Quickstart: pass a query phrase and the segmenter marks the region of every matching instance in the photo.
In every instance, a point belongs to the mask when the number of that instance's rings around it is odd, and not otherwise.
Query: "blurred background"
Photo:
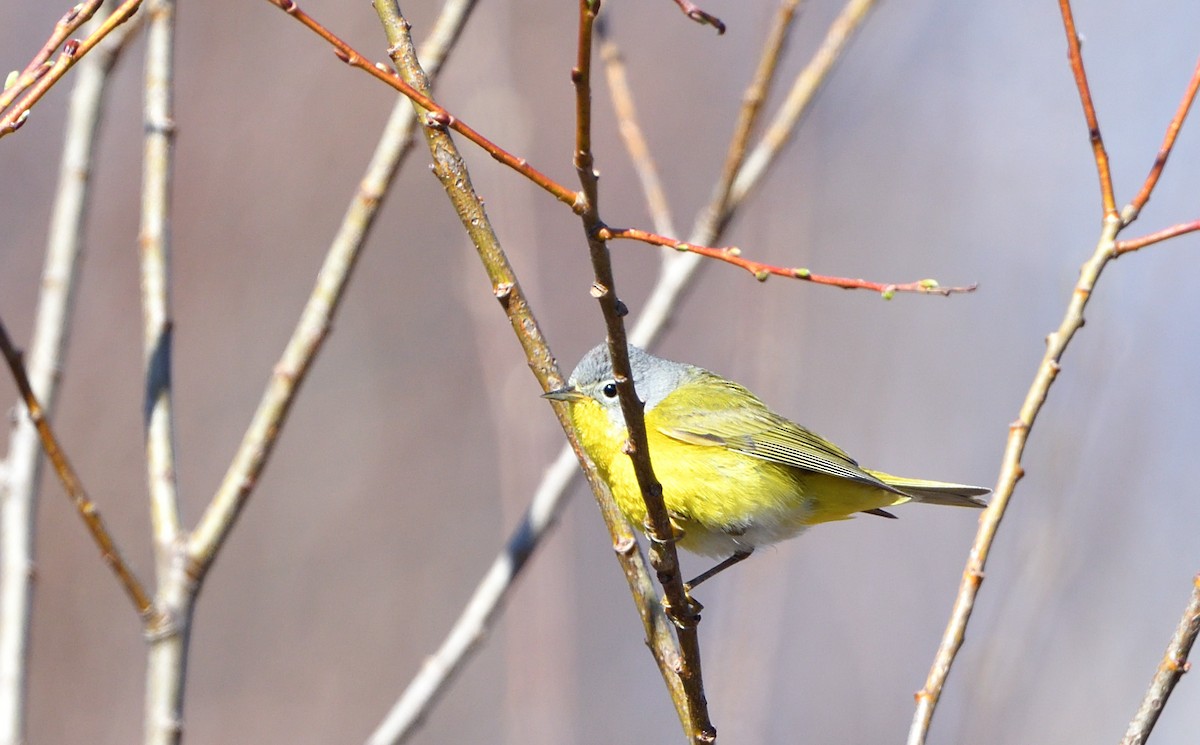
[[[1096,175],[1056,3],[883,2],[868,20],[782,159],[726,235],[751,258],[849,277],[980,285],[973,296],[880,298],[775,278],[763,285],[728,265],[707,266],[658,350],[742,381],[774,407],[843,446],[866,465],[902,474],[993,485],[1006,435],[1101,225]],[[389,197],[326,345],[304,387],[265,475],[207,581],[195,617],[185,711],[187,742],[329,743],[362,741],[439,643],[518,518],[563,440],[472,250],[419,149]],[[1137,707],[1200,569],[1200,504],[1190,470],[1199,436],[1195,319],[1200,318],[1195,234],[1121,259],[1105,275],[1028,445],[1026,471],[999,536],[973,622],[931,733],[934,744],[1115,741]],[[216,1],[179,7],[173,297],[179,478],[186,524],[193,525],[227,468],[395,98],[388,88],[338,62],[323,42],[268,3]],[[711,713],[723,742],[902,742],[975,534],[977,513],[911,505],[894,521],[866,518],[825,526],[759,555],[703,587],[701,636]],[[578,486],[556,530],[532,561],[494,633],[412,742],[677,743],[681,735],[591,495]],[[71,458],[142,578],[152,575],[142,443],[137,247],[142,41],[120,62],[100,146],[88,240],[56,423]],[[47,478],[39,511],[29,742],[136,742],[141,734],[144,646],[137,621],[54,478]],[[775,4],[709,0],[702,5],[729,24],[725,36],[685,20],[671,1],[606,4],[681,232],[707,199]],[[482,3],[437,87],[440,102],[493,139],[570,186],[576,4],[502,0]],[[1121,205],[1139,188],[1196,61],[1200,6],[1183,0],[1128,3],[1080,2],[1075,14]],[[474,179],[565,374],[603,335],[578,219],[533,186],[465,144]],[[31,329],[69,85],[59,85],[0,149],[0,314],[23,345]],[[650,226],[599,75],[595,127],[604,219],[614,225]],[[1191,121],[1132,237],[1198,217],[1200,122]],[[67,6],[60,3],[0,4],[2,69],[22,68]],[[312,0],[302,6],[369,57],[386,59],[384,35],[368,5]],[[613,246],[620,295],[636,315],[658,269],[659,250],[623,241]],[[1193,743],[1200,724],[1198,682],[1185,677],[1156,729],[1154,743]],[[841,3],[813,0],[804,4],[781,79],[803,67]],[[431,28],[438,3],[404,3],[419,39]],[[684,557],[685,575],[706,568],[706,560]],[[0,395],[16,400],[6,375]]]

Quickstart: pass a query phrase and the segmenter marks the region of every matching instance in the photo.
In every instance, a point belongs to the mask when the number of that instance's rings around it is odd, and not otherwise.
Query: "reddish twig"
[[[51,65],[45,61],[57,44],[49,46],[63,30],[63,38],[85,21],[86,17],[77,16],[67,22],[71,12],[61,20],[50,40],[39,54],[46,53],[46,58],[37,66],[36,81],[31,84],[19,102],[0,118],[0,138],[13,132],[21,127],[28,118],[30,110],[69,69],[118,26],[128,20],[140,6],[142,0],[128,0],[115,9],[95,31],[82,41],[74,40],[67,41],[55,62]],[[86,16],[90,17],[95,7]]]
[[[366,72],[389,85],[424,109],[428,110],[426,124],[433,124],[456,131],[483,149],[496,160],[518,172],[562,202],[571,206],[577,213],[581,210],[578,193],[566,187],[529,165],[527,161],[508,152],[491,141],[459,119],[434,101],[406,83],[397,73],[382,63],[372,63],[324,26],[298,7],[294,0],[268,0],[327,41],[335,50],[335,54],[341,61]]]
[[[101,552],[102,557],[114,573],[148,629],[156,628],[158,619],[149,595],[124,559],[107,529],[96,505],[87,494],[78,476],[71,466],[44,413],[41,405],[33,390],[25,369],[21,352],[14,347],[4,324],[0,320],[0,352],[6,361],[31,421],[37,430],[43,449]]]
[[[765,281],[772,275],[786,277],[846,289],[864,289],[878,292],[886,299],[891,299],[897,292],[944,295],[971,292],[978,288],[976,284],[953,287],[943,287],[935,279],[925,279],[907,283],[884,283],[865,280],[815,274],[805,268],[790,268],[771,265],[742,258],[740,249],[736,247],[714,247],[700,246],[632,228],[618,229],[603,227],[596,234],[603,240],[635,240],[651,244],[673,248],[682,252],[692,253],[723,261],[744,269],[752,274],[758,281]]]
[[[47,61],[54,52],[67,38],[91,18],[104,0],[89,0],[70,9],[56,24],[54,30],[44,45],[20,74],[7,80],[5,89],[0,94],[0,111],[6,110],[16,98],[45,74],[52,67]]]
[[[1112,179],[1107,153],[1102,140],[1096,113],[1082,60],[1080,39],[1077,33],[1069,0],[1059,0],[1060,8],[1067,38],[1070,63],[1082,104],[1099,177],[1105,219],[1117,216]]]
[[[1122,255],[1177,236],[1200,230],[1200,219],[1185,223],[1181,223],[1136,239],[1119,241],[1115,244],[1114,251],[1115,255]]]
[[[1184,120],[1200,88],[1200,59],[1198,61],[1187,88],[1176,112],[1169,124],[1159,151],[1141,189],[1124,211],[1122,216],[1126,225],[1134,220],[1148,200],[1161,175]]]
[[[688,0],[674,0],[681,10],[691,19],[699,23],[713,26],[719,35],[725,34],[726,29],[725,24],[717,17],[704,11]]]
[[[1193,578],[1192,594],[1163,658],[1137,712],[1133,718],[1122,741],[1122,745],[1141,745],[1146,742],[1175,686],[1184,673],[1189,672],[1190,664],[1187,658],[1200,631],[1200,574]]]

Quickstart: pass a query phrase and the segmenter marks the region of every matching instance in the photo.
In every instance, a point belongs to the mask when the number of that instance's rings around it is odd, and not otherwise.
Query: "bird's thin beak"
[[[544,398],[558,401],[573,402],[583,400],[587,396],[573,387],[569,386],[556,390],[547,392],[541,395]]]

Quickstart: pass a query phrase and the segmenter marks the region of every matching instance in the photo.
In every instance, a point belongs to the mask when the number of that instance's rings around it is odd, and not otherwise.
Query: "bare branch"
[[[1132,720],[1122,741],[1122,745],[1142,745],[1146,742],[1175,686],[1190,666],[1187,658],[1200,631],[1200,574],[1193,578],[1192,593],[1188,604],[1169,643],[1163,658],[1137,712]]]
[[[49,38],[20,74],[15,74],[5,81],[4,89],[0,93],[0,111],[7,109],[18,96],[30,87],[49,71],[52,66],[47,63],[50,57],[69,36],[91,19],[104,0],[88,0],[69,9],[57,23]]]
[[[385,65],[371,63],[341,39],[297,6],[294,0],[268,0],[280,8],[331,44],[340,60],[373,76],[391,86],[425,110],[425,115],[434,124],[454,130],[479,146],[496,160],[516,171],[551,194],[560,201],[574,208],[577,197],[576,192],[558,183],[528,164],[524,158],[517,157],[495,144],[409,84]]]
[[[752,81],[743,93],[742,104],[719,179],[714,189],[707,212],[702,213],[708,221],[729,220],[726,208],[735,180],[745,161],[748,145],[776,77],[779,62],[793,26],[799,0],[782,0],[764,45]],[[789,136],[798,118],[793,118],[787,129]],[[801,108],[807,108],[807,102],[813,100],[810,94]],[[674,231],[658,231],[667,235],[674,235]],[[824,68],[826,74],[831,68],[830,64]]]
[[[268,461],[295,396],[321,348],[366,239],[402,163],[413,150],[416,125],[413,107],[402,97],[396,103],[369,164],[320,269],[315,286],[288,343],[271,376],[258,407],[223,480],[189,540],[188,551],[194,576],[201,577],[206,573],[250,495]],[[446,4],[426,46],[432,76],[436,76],[463,29],[477,0],[452,0]]]
[[[886,299],[891,299],[897,292],[944,295],[973,292],[976,288],[975,284],[958,287],[944,287],[933,279],[925,279],[907,283],[883,283],[866,280],[814,274],[806,268],[794,267],[780,267],[742,258],[740,249],[736,247],[717,247],[701,246],[676,240],[637,229],[617,229],[604,227],[599,229],[598,235],[605,240],[625,239],[673,248],[677,250],[723,261],[746,270],[760,281],[766,281],[771,275],[780,276],[847,289],[865,289],[877,292]]]
[[[88,528],[101,552],[102,557],[114,572],[142,619],[148,621],[152,615],[152,605],[147,593],[121,555],[105,525],[96,505],[87,494],[78,476],[70,464],[59,442],[43,412],[42,406],[33,391],[20,353],[13,345],[4,324],[0,320],[0,351],[17,386],[30,421],[36,429],[43,449]]]
[[[689,0],[674,0],[681,10],[692,20],[705,25],[710,25],[714,27],[719,35],[725,34],[726,28],[725,24],[717,17],[704,11]]]
[[[1108,157],[1102,138],[1094,105],[1082,60],[1080,39],[1076,30],[1070,0],[1059,0],[1060,9],[1067,38],[1069,60],[1084,112],[1099,178],[1105,219],[1116,216],[1115,197]]]
[[[67,71],[118,26],[128,20],[141,5],[141,0],[128,0],[111,13],[98,28],[82,41],[67,41],[54,64],[47,67],[45,62],[39,64],[33,74],[36,79],[27,81],[19,79],[13,87],[14,91],[27,89],[25,95],[0,118],[0,138],[20,128],[26,121],[32,108]],[[71,15],[70,11],[60,24],[43,50],[56,48],[59,44],[49,47],[63,29],[69,34],[76,20],[81,24],[87,18],[67,20]],[[5,101],[0,100],[0,111],[9,104]],[[93,6],[86,16],[94,12]]]
[[[1198,60],[1187,88],[1176,112],[1169,124],[1163,141],[1142,187],[1123,214],[1123,218],[1127,224],[1135,219],[1148,200],[1164,169],[1180,130],[1200,87],[1200,60]]]
[[[727,201],[733,205],[743,200],[754,186],[759,183],[768,166],[775,161],[777,153],[790,139],[800,118],[809,110],[813,99],[852,39],[874,7],[876,0],[848,0],[843,9],[830,26],[821,44],[811,60],[795,79],[786,99],[755,148],[747,157],[729,192]],[[712,241],[695,241],[704,244]],[[720,215],[719,209],[713,215]]]
[[[85,218],[90,200],[94,148],[98,134],[110,71],[144,16],[138,16],[130,23],[118,28],[80,65],[69,100],[63,150],[28,361],[29,386],[44,407],[46,418],[52,417],[56,401],[61,362],[69,331]],[[33,589],[35,507],[39,490],[42,453],[38,430],[27,416],[18,415],[10,437],[8,454],[0,469],[0,504],[0,660],[0,743],[17,743],[25,741],[25,724],[29,630]],[[142,602],[130,595],[140,614]],[[77,505],[90,504],[72,495]],[[132,579],[131,569],[124,572]]]
[[[194,591],[182,559],[182,531],[177,493],[171,374],[172,354],[172,326],[170,306],[170,270],[174,124],[173,113],[175,0],[150,0],[144,85],[144,135],[141,222],[139,235],[144,344],[146,457],[157,583],[156,604],[170,622],[151,637],[146,672],[146,701],[144,715],[144,742],[148,745],[173,745],[182,739],[184,682]]]
[[[1117,242],[1114,249],[1118,255],[1136,251],[1153,244],[1195,231],[1200,230],[1200,219],[1185,223],[1181,223],[1136,239],[1125,240]]]
[[[1117,242],[1117,234],[1136,218],[1141,205],[1132,203],[1119,215],[1115,207],[1107,156],[1102,141],[1080,53],[1080,43],[1075,29],[1069,0],[1059,0],[1069,47],[1069,59],[1083,105],[1101,185],[1105,216],[1100,237],[1094,252],[1082,267],[1061,324],[1046,339],[1047,348],[1017,418],[1011,425],[996,487],[990,502],[980,519],[980,525],[969,555],[952,612],[924,686],[916,695],[917,707],[909,730],[908,745],[920,745],[924,743],[945,682],[959,650],[983,579],[987,558],[1015,487],[1024,472],[1021,460],[1030,430],[1047,397],[1051,385],[1061,371],[1061,361],[1067,347],[1084,322],[1084,311],[1105,266],[1120,254],[1187,231],[1183,229],[1163,231],[1172,235],[1152,236],[1123,246]],[[1194,96],[1198,80],[1194,74],[1183,102],[1168,128],[1167,138],[1140,198],[1143,205],[1157,181],[1157,175]]]

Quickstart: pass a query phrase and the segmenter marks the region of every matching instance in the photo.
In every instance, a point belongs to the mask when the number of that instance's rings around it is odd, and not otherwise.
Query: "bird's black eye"
[[[614,398],[617,394],[617,387],[615,382],[609,382],[603,387],[602,391],[605,396],[609,398]]]

